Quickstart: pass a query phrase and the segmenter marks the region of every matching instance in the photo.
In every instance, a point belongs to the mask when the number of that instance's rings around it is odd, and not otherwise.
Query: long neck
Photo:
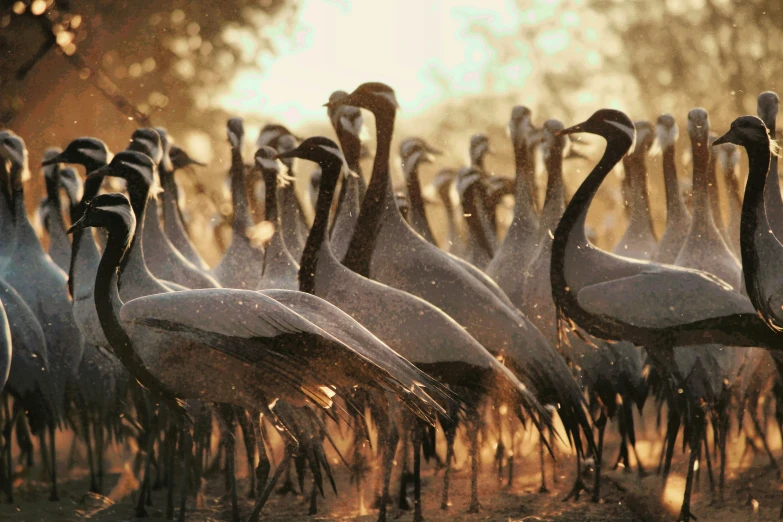
[[[564,191],[562,173],[562,151],[558,148],[554,148],[550,153],[546,163],[546,169],[548,174],[548,178],[544,203],[541,218],[541,226],[549,230],[542,230],[548,237],[549,231],[553,231],[564,210]]]
[[[119,315],[123,304],[120,298],[117,284],[118,276],[118,268],[125,252],[127,234],[117,234],[110,232],[104,252],[98,267],[95,284],[94,295],[96,309],[102,329],[115,354],[132,375],[145,387],[157,395],[170,401],[176,402],[176,397],[172,392],[147,370],[139,356],[133,348],[133,344],[120,322]]]
[[[418,162],[410,166],[407,178],[408,180],[407,186],[410,203],[410,222],[413,228],[429,241],[434,243],[434,238],[426,217],[425,207],[418,170]]]
[[[361,168],[360,164],[361,152],[361,141],[358,137],[351,133],[342,129],[342,127],[338,122],[336,130],[336,133],[347,164],[351,170],[361,175]]]
[[[128,249],[129,253],[122,260],[121,270],[124,270],[130,260],[135,256],[143,262],[144,259],[142,238],[145,225],[145,218],[149,195],[150,186],[146,184],[132,180],[128,182],[127,188],[130,198],[132,209],[137,222],[136,232]]]
[[[620,141],[616,138],[608,141],[606,149],[600,161],[581,185],[569,203],[557,227],[553,240],[550,273],[553,295],[559,308],[571,304],[578,306],[575,290],[571,288],[566,278],[565,270],[566,256],[569,251],[578,251],[589,246],[585,231],[586,217],[591,203],[601,184],[612,169],[621,159],[630,147],[630,140]]]
[[[687,212],[679,188],[676,166],[675,155],[675,146],[670,144],[663,152],[663,170],[667,211],[667,221],[672,220],[681,216],[686,216]]]
[[[232,148],[232,161],[230,171],[231,192],[234,216],[233,230],[235,234],[245,235],[250,222],[249,208],[245,184],[245,178],[244,165],[241,152],[238,148]]]
[[[53,247],[62,249],[64,251],[70,250],[70,244],[66,232],[65,222],[62,213],[62,208],[59,191],[59,184],[57,179],[53,179],[46,178],[47,201],[49,225],[50,247],[50,253]]]
[[[163,189],[162,198],[162,209],[163,219],[166,225],[166,231],[172,225],[182,229],[184,233],[184,228],[181,210],[179,207],[179,190],[175,178],[174,171],[168,171],[161,166],[159,169],[161,185]]]
[[[534,166],[531,152],[526,143],[518,143],[514,145],[514,152],[516,176],[515,185],[515,196],[514,219],[524,219],[535,213],[534,195],[532,190],[534,174]]]
[[[630,193],[630,222],[632,226],[652,228],[651,217],[649,209],[649,198],[646,185],[647,175],[647,171],[644,152],[639,152],[623,159],[626,169],[626,173],[629,177]]]
[[[84,229],[74,231],[72,241],[71,260],[69,268],[68,288],[71,295],[74,296],[74,281],[77,276],[76,272],[77,266],[77,259],[97,259],[100,255],[93,235],[91,231]],[[71,222],[75,223],[83,216],[86,210],[88,202],[94,198],[98,193],[102,184],[103,178],[92,178],[88,177],[84,183],[82,199],[80,202],[72,203],[70,209]],[[87,170],[88,174],[93,171]],[[100,165],[96,169],[104,166]]]
[[[764,194],[770,187],[766,186],[768,179],[767,172],[770,168],[770,152],[767,143],[747,148],[749,160],[749,171],[742,208],[740,232],[740,246],[746,290],[756,310],[767,310],[768,306],[762,297],[766,294],[761,287],[763,283],[759,276],[761,265],[764,261],[760,255],[761,249],[757,243],[767,241],[772,244],[772,248],[780,248],[776,241],[770,241],[775,238],[770,233],[764,202]],[[769,323],[766,314],[761,314],[763,319]]]
[[[709,200],[713,219],[717,229],[725,231],[726,225],[723,219],[720,207],[720,202],[717,181],[717,167],[715,154],[710,154],[707,171]]]
[[[264,175],[265,185],[265,220],[274,223],[277,230],[279,227],[279,217],[277,181],[277,177],[273,174],[268,176]]]
[[[327,233],[331,206],[341,168],[340,164],[323,164],[322,169],[322,180],[316,205],[314,220],[303,250],[299,272],[299,287],[300,291],[313,294],[315,290],[315,277],[317,268],[318,254],[324,242],[329,240]]]
[[[693,141],[693,226],[699,227],[706,224],[715,223],[710,203],[709,188],[709,176],[708,172],[709,158],[709,152],[706,140],[699,139]]]
[[[381,219],[390,205],[394,206],[395,202],[390,180],[389,167],[390,152],[395,119],[395,113],[385,114],[376,113],[376,126],[377,148],[370,182],[368,186],[356,225],[354,233],[343,261],[344,266],[364,276],[369,276],[370,262],[375,245],[375,240]],[[402,219],[397,210],[393,209],[396,214]]]
[[[490,259],[494,254],[494,249],[491,240],[488,236],[490,232],[487,228],[485,212],[482,210],[483,204],[481,190],[481,182],[477,181],[472,187],[468,188],[463,197],[463,207],[466,217],[466,221],[470,229],[470,238],[474,242],[475,246],[483,250]]]
[[[28,219],[25,206],[24,187],[21,178],[21,172],[16,173],[12,171],[12,184],[13,196],[12,198],[14,206],[13,217],[15,225],[16,240],[18,241],[18,245],[23,245],[28,248],[37,250],[40,255],[46,254],[33,228]]]

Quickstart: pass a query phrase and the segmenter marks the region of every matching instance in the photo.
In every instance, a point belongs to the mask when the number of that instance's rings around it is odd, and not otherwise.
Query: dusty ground
[[[660,478],[653,473],[641,480],[635,474],[619,470],[606,472],[601,491],[601,503],[593,504],[588,493],[578,501],[562,502],[573,482],[574,461],[569,455],[561,454],[557,469],[559,479],[556,484],[551,481],[551,462],[547,464],[550,494],[539,494],[538,454],[533,445],[528,454],[517,456],[517,479],[511,489],[497,484],[489,467],[491,451],[488,447],[483,453],[484,463],[480,483],[481,513],[473,515],[466,514],[469,498],[469,478],[467,461],[461,456],[452,485],[452,508],[448,511],[440,511],[441,473],[437,474],[432,466],[425,466],[423,481],[425,519],[436,522],[457,520],[478,521],[669,521],[675,519],[679,510],[684,479],[685,457],[677,453],[668,487],[663,491]],[[74,469],[62,482],[59,503],[48,503],[48,486],[40,477],[40,470],[35,468],[17,481],[16,504],[0,504],[0,520],[62,522],[88,519],[99,522],[132,520],[135,479],[128,466],[115,458],[105,497],[87,494],[88,484],[84,469]],[[783,500],[783,492],[774,472],[765,468],[766,458],[747,454],[741,459],[744,443],[737,441],[730,457],[724,506],[712,505],[705,468],[701,471],[700,490],[694,494],[693,512],[701,520],[717,521],[752,520],[777,520]],[[261,516],[265,520],[375,520],[377,512],[372,509],[360,515],[356,490],[349,484],[347,470],[340,465],[335,465],[339,497],[327,490],[325,499],[319,499],[319,515],[307,517],[308,496],[273,496]],[[194,498],[189,501],[189,521],[200,522],[230,520],[227,505],[222,499],[222,478],[214,477],[209,480],[203,500],[197,509]],[[639,442],[640,457],[649,471],[654,471],[660,444]],[[149,508],[150,520],[164,520],[165,491],[153,493],[154,506]],[[246,499],[247,483],[244,466],[240,471],[241,514],[246,517],[252,508],[252,502]],[[392,512],[392,519],[412,521],[412,512]],[[611,443],[605,452],[611,460],[617,453]],[[779,448],[779,441],[773,441],[773,447]]]

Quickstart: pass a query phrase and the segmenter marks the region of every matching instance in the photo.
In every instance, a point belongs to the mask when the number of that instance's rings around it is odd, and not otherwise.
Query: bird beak
[[[715,147],[715,146],[727,143],[735,143],[732,141],[733,137],[733,133],[731,129],[723,135],[713,141],[712,146]]]
[[[41,167],[53,165],[59,163],[68,163],[64,157],[64,151],[54,156],[41,162]]]
[[[425,148],[426,152],[432,155],[437,156],[441,155],[443,154],[442,150],[436,148],[430,145],[425,143]]]
[[[89,226],[86,219],[88,213],[84,212],[86,213],[78,220],[67,230],[67,234],[71,234],[76,231],[85,229]]]
[[[107,176],[112,176],[112,170],[110,165],[104,165],[104,166],[92,172],[87,176],[86,180],[89,180],[99,178],[103,178]]]
[[[207,165],[206,163],[190,158],[188,158],[188,165],[194,165],[202,167],[206,167]]]
[[[561,136],[578,133],[586,132],[585,124],[584,122],[573,126],[556,132],[554,136]]]
[[[287,151],[280,153],[274,156],[274,159],[280,160],[288,158],[298,158],[299,156],[297,155],[298,151],[298,146],[297,148],[291,149]]]
[[[353,94],[349,94],[335,100],[330,100],[322,106],[329,108],[335,108],[348,105],[352,106],[356,105],[352,101]]]

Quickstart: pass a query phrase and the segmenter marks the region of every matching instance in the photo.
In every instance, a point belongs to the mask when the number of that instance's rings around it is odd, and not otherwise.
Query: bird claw
[[[698,520],[696,516],[691,513],[688,507],[683,506],[683,507],[676,521],[677,522],[688,522],[691,520]]]
[[[582,491],[586,492],[590,491],[583,481],[581,477],[578,477],[573,487],[566,497],[563,500],[563,502],[571,500],[572,498],[575,500],[579,500]]]

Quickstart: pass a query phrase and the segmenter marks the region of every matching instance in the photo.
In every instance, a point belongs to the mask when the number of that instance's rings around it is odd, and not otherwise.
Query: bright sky
[[[228,91],[217,98],[218,105],[233,113],[264,116],[281,120],[292,125],[323,118],[323,104],[334,89],[350,91],[364,81],[385,81],[394,87],[403,110],[409,115],[419,113],[449,96],[480,92],[486,88],[483,78],[488,67],[492,66],[495,52],[479,36],[471,34],[467,29],[471,20],[484,19],[496,36],[518,31],[520,22],[515,0],[482,0],[479,7],[466,7],[463,0],[303,0],[293,32],[286,35],[281,28],[269,27],[264,29],[279,52],[258,54],[256,43],[236,36],[226,35],[245,52],[255,56],[256,66],[242,68]],[[506,66],[505,80],[492,88],[500,91],[522,86],[532,69],[525,61]],[[552,34],[551,41],[538,42],[539,46],[557,48],[567,45],[568,35]],[[529,13],[552,11],[558,0],[538,0]]]

